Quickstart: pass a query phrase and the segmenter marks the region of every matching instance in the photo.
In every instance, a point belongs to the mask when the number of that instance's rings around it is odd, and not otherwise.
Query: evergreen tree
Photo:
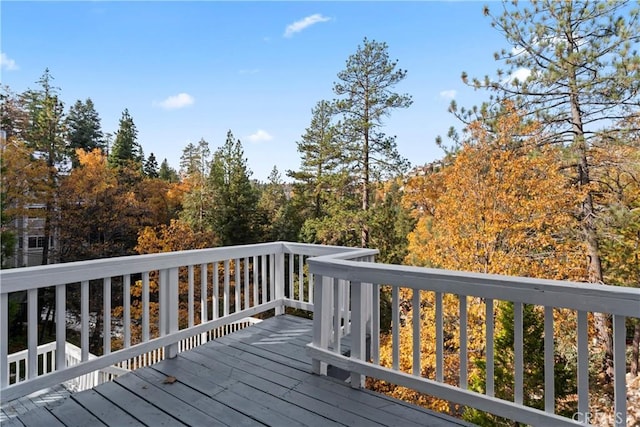
[[[141,147],[137,141],[137,130],[133,120],[127,109],[125,109],[119,122],[119,128],[115,136],[115,140],[109,154],[108,161],[109,166],[113,168],[121,168],[127,166],[137,165],[138,169],[141,169],[142,159]]]
[[[526,350],[523,355],[523,405],[544,411],[544,385],[545,381],[544,364],[544,315],[540,308],[529,304],[522,304],[523,346]],[[514,380],[515,358],[513,349],[515,340],[514,327],[514,302],[501,301],[498,306],[497,322],[500,328],[496,334],[494,348],[494,382],[495,397],[509,401],[514,401]],[[554,356],[554,390],[556,399],[561,399],[577,391],[573,373],[568,366],[567,359],[556,350]],[[486,426],[511,426],[514,422],[471,408],[467,408],[464,413],[464,419],[477,425]],[[477,359],[475,363],[479,370],[479,374],[471,377],[471,389],[483,394],[486,387],[486,364],[484,359]],[[559,414],[569,417],[574,413],[577,408],[566,409]]]
[[[640,56],[634,48],[640,33],[639,9],[631,9],[628,1],[596,2],[589,1],[561,2],[550,0],[528,2],[527,7],[504,5],[500,15],[494,17],[487,6],[483,12],[492,19],[492,26],[502,33],[510,47],[495,54],[496,59],[502,61],[509,67],[506,73],[498,71],[497,79],[473,79],[471,83],[474,87],[488,89],[494,92],[497,100],[510,99],[515,101],[516,107],[542,123],[548,143],[557,144],[565,148],[575,184],[584,190],[584,196],[575,203],[583,238],[586,245],[584,278],[593,283],[604,283],[601,255],[602,237],[598,234],[597,221],[599,214],[592,176],[597,165],[593,165],[591,151],[595,140],[625,142],[625,135],[635,128],[618,129],[622,119],[637,115],[640,101]],[[613,348],[610,320],[599,313],[596,317],[596,326],[604,353],[603,369],[609,382],[613,377]],[[453,104],[451,109],[464,119],[478,113],[489,119],[495,110],[488,104],[479,109],[458,112]],[[463,80],[467,82],[467,74],[463,73]]]
[[[23,96],[27,111],[29,115],[28,126],[24,136],[28,144],[46,164],[48,172],[41,180],[41,189],[40,200],[45,204],[44,217],[42,263],[44,266],[50,262],[50,244],[54,233],[56,201],[59,182],[59,176],[68,152],[64,137],[64,107],[58,96],[58,89],[52,85],[53,78],[47,68],[37,83],[41,86],[38,90],[28,90]]]
[[[344,97],[335,101],[336,111],[343,116],[344,122],[341,127],[341,135],[351,169],[357,173],[361,188],[361,208],[364,217],[361,226],[361,244],[364,248],[369,242],[369,228],[366,217],[372,201],[372,184],[385,177],[404,172],[408,166],[408,162],[399,155],[394,137],[387,136],[380,130],[383,125],[383,118],[389,115],[394,108],[408,108],[412,102],[410,95],[394,93],[391,89],[406,77],[406,70],[396,69],[397,62],[389,59],[387,44],[369,40],[365,38],[362,46],[358,46],[357,52],[347,59],[345,69],[338,73],[339,82],[335,83],[333,89],[335,94]]]
[[[180,173],[189,189],[185,195],[183,203],[183,210],[181,213],[181,219],[189,224],[194,230],[201,231],[206,229],[205,225],[205,213],[211,204],[211,192],[207,180],[211,162],[209,145],[204,139],[200,139],[197,146],[190,142],[183,150],[180,166]]]
[[[336,126],[332,122],[334,115],[333,106],[327,101],[323,100],[318,102],[312,112],[311,122],[305,133],[297,144],[297,149],[301,156],[301,167],[299,171],[288,171],[288,175],[296,180],[296,197],[304,200],[305,214],[308,218],[315,219],[323,217],[326,212],[327,199],[333,193],[332,188],[341,183],[335,181],[340,167],[344,168],[344,155],[339,144]]]
[[[257,225],[257,214],[258,194],[254,185],[250,179],[251,171],[248,169],[241,142],[235,138],[229,129],[225,144],[214,153],[211,170],[208,183],[212,199],[211,207],[207,214],[206,221],[213,232],[219,237],[221,245],[225,246],[232,245],[254,243],[258,240],[260,232]]]
[[[278,241],[282,240],[287,241],[296,240],[298,234],[300,221],[291,207],[290,200],[286,193],[285,185],[276,166],[274,166],[268,178],[268,182],[262,188],[258,205],[262,224],[263,234],[262,241]]]
[[[179,181],[178,173],[170,166],[166,158],[165,158],[161,164],[158,172],[159,178],[165,181],[169,182],[174,183]]]
[[[69,110],[66,121],[68,129],[68,136],[70,155],[73,167],[78,166],[78,159],[75,150],[79,148],[89,152],[96,148],[105,149],[104,135],[101,129],[101,122],[98,114],[91,99],[89,97],[83,102],[79,99]]]
[[[150,178],[158,178],[159,176],[158,168],[158,164],[155,156],[154,153],[150,153],[150,154],[144,165],[144,175]]]

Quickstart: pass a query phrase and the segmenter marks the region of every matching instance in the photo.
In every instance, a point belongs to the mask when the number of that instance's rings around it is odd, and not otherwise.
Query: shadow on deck
[[[199,426],[220,425],[321,426],[336,425],[359,426],[448,426],[468,424],[442,414],[435,413],[367,390],[356,390],[338,380],[311,374],[311,362],[306,354],[305,345],[311,341],[312,321],[287,315],[276,317],[180,354],[174,359],[167,360],[120,377],[114,382],[103,384],[93,389],[78,393],[3,421],[3,426],[87,426],[182,425]]]

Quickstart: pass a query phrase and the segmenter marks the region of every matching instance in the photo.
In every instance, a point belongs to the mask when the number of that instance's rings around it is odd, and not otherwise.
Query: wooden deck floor
[[[181,354],[177,357],[120,377],[114,382],[103,384],[91,390],[78,393],[2,422],[3,426],[138,426],[210,426],[215,425],[324,426],[335,425],[358,426],[439,426],[468,425],[447,416],[426,411],[420,408],[365,390],[355,390],[336,379],[312,375],[310,362],[304,347],[311,339],[311,321],[293,316],[279,316]]]

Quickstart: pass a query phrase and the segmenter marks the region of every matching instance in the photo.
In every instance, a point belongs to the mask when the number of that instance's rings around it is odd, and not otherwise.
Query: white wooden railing
[[[515,277],[455,272],[423,268],[348,261],[334,256],[325,256],[308,260],[309,270],[314,276],[314,340],[308,347],[315,373],[326,376],[327,364],[351,371],[351,386],[358,388],[363,386],[365,377],[375,378],[449,401],[524,423],[539,426],[588,424],[593,419],[589,404],[589,352],[588,331],[591,313],[607,313],[613,318],[615,408],[612,421],[618,426],[626,426],[627,409],[625,318],[640,318],[640,289]],[[573,310],[576,318],[577,340],[577,412],[570,418],[556,414],[554,384],[554,312],[563,309]],[[544,411],[523,405],[523,350],[523,304],[536,304],[544,313]],[[428,294],[435,314],[431,324],[435,326],[435,376],[426,379],[421,368],[422,344],[419,339],[412,339],[412,369],[407,373],[400,368],[400,336],[402,307],[408,303],[417,308]],[[495,397],[494,361],[495,303],[500,300],[514,302],[514,400],[508,401]],[[482,304],[484,328],[484,360],[486,364],[486,385],[484,393],[469,390],[469,369],[477,355],[470,355],[468,347],[468,317],[471,304]],[[455,295],[459,304],[452,317],[459,319],[456,333],[459,338],[459,372],[452,378],[444,378],[443,297],[447,294]],[[392,325],[392,366],[382,366],[380,362],[380,292],[383,285],[391,288]],[[351,356],[344,356],[341,345],[344,323],[342,312],[351,311]],[[421,337],[421,316],[406,316],[414,337]],[[344,300],[345,289],[350,289],[350,304]]]
[[[275,315],[284,313],[285,306],[313,311],[313,281],[305,270],[306,260],[311,257],[336,253],[352,253],[353,248],[275,242],[269,243],[104,259],[0,271],[0,400],[5,402],[77,377],[93,373],[160,349],[167,358],[175,357],[181,348],[179,342],[193,340],[197,336],[269,310],[275,310]],[[27,339],[26,380],[10,385],[8,351],[10,341],[8,312],[10,295],[17,292],[26,292],[27,308]],[[44,374],[38,370],[38,297],[43,288],[55,288],[55,349],[51,370]],[[59,351],[66,347],[66,308],[71,305],[80,307],[80,362],[74,365],[67,362],[65,351]],[[102,290],[102,297],[91,310],[102,313],[102,353],[92,359],[89,352],[90,317],[90,295],[98,294],[97,290]],[[112,328],[112,299],[117,292],[122,300],[122,316],[118,319],[122,325],[121,349],[111,348],[115,332]],[[132,304],[131,287],[140,284],[139,302],[142,312],[141,318],[131,319]],[[149,306],[157,296],[159,321],[152,325]],[[186,324],[179,325],[180,305],[187,310]],[[140,336],[132,339],[132,324],[141,328]],[[158,295],[151,293],[152,283],[157,280]],[[68,298],[75,297],[80,300],[70,304]],[[201,298],[196,301],[197,290]]]
[[[77,392],[90,389],[102,383],[111,381],[119,376],[136,369],[143,368],[165,359],[164,348],[162,347],[119,362],[113,365],[66,381],[64,386],[73,392]],[[187,351],[207,342],[261,322],[260,319],[248,317],[232,323],[220,326],[205,333],[184,339],[178,342],[178,353]],[[8,355],[9,385],[25,381],[29,378],[28,371],[28,350],[20,351]],[[56,355],[57,346],[55,340],[37,347],[39,374],[44,375],[55,371]],[[82,362],[82,349],[66,341],[65,350],[65,356],[66,366],[74,366]],[[97,359],[96,355],[89,353],[89,360]]]

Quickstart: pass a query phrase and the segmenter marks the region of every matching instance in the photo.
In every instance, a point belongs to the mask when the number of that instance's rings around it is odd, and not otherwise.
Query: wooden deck
[[[356,390],[334,378],[321,377],[311,374],[311,364],[304,347],[311,341],[312,321],[292,316],[278,316],[181,354],[177,357],[120,377],[115,382],[103,384],[91,390],[78,393],[3,421],[3,426],[134,426],[138,425],[159,426],[263,425],[276,426],[323,426],[335,425],[358,426],[448,426],[468,424],[442,414],[435,413],[365,390]]]

